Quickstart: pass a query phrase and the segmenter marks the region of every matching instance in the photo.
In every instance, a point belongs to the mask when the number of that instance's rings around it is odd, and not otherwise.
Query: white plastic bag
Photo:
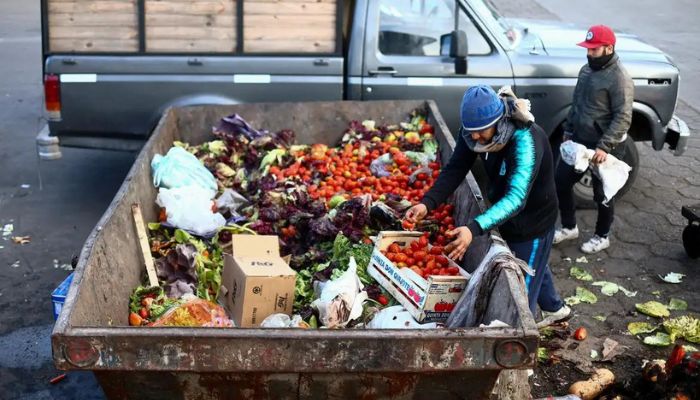
[[[362,290],[363,286],[357,275],[357,265],[354,257],[350,257],[349,267],[341,276],[336,279],[325,282],[320,292],[320,296],[311,305],[318,309],[321,322],[326,328],[338,328],[345,327],[349,321],[359,318],[362,314],[364,301],[368,298],[367,292]]]
[[[157,153],[153,158],[151,165],[153,176],[153,185],[160,188],[176,188],[196,185],[210,192],[209,199],[213,198],[216,194],[217,188],[217,183],[215,178],[196,157],[182,148],[175,146],[170,149],[165,157]]]
[[[570,140],[569,140],[561,144],[560,149],[562,160],[569,165],[574,166],[574,169],[578,172],[584,172],[589,166],[590,161],[595,153],[593,150],[587,148],[583,145]]]
[[[307,329],[311,327],[307,323],[303,321],[300,315],[294,315],[291,319],[288,315],[280,313],[270,315],[263,320],[260,326],[264,328],[302,328]]]
[[[219,213],[212,212],[212,201],[211,192],[196,185],[170,189],[164,188],[160,188],[156,201],[158,205],[166,209],[167,222],[175,227],[192,232],[197,235],[202,236],[207,236],[211,234],[221,227],[225,225],[226,221],[224,217]]]
[[[591,171],[602,181],[604,194],[605,198],[603,204],[607,204],[624,185],[628,179],[631,168],[628,164],[618,159],[612,155],[608,154],[604,163],[594,165]],[[570,165],[572,165],[577,172],[583,172],[589,167],[595,151],[587,148],[583,145],[570,140],[563,143],[560,148],[563,161]]]
[[[608,155],[605,162],[601,164],[593,166],[592,172],[598,176],[602,182],[605,199],[603,204],[607,204],[625,184],[628,178],[631,167],[624,162],[611,155]]]
[[[437,324],[433,323],[419,324],[404,307],[400,305],[385,308],[378,312],[367,325],[367,329],[433,329],[437,328]]]

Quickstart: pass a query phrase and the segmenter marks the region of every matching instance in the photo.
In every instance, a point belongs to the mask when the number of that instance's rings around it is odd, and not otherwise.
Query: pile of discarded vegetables
[[[336,327],[362,326],[378,310],[397,304],[366,271],[374,246],[369,238],[381,231],[406,229],[425,232],[423,240],[439,247],[447,244],[445,233],[455,227],[451,206],[441,206],[416,226],[401,221],[407,208],[419,201],[438,175],[440,167],[437,142],[433,135],[433,128],[421,114],[415,112],[407,122],[389,126],[376,126],[374,121],[351,122],[336,148],[323,144],[295,145],[295,133],[289,130],[270,132],[254,129],[237,114],[224,118],[213,129],[216,140],[198,145],[176,142],[168,154],[179,152],[191,154],[216,178],[210,190],[217,196],[212,215],[219,220],[208,227],[174,220],[176,210],[165,206],[168,190],[161,187],[157,203],[162,206],[159,221],[148,224],[150,251],[154,258],[159,285],[151,287],[145,284],[134,289],[130,301],[130,324],[136,326],[233,326],[217,301],[221,293],[223,254],[234,234],[278,235],[282,256],[288,256],[289,266],[297,272],[294,302],[295,326],[316,328],[322,325],[314,301],[319,297],[314,287],[342,276],[354,258],[357,267],[356,274],[367,297],[361,317]],[[414,257],[412,248],[391,256],[420,275],[450,275],[458,272],[443,266],[441,254],[430,254],[431,265],[425,257]],[[154,181],[162,180],[163,158],[153,159]],[[187,179],[207,179],[190,175]]]

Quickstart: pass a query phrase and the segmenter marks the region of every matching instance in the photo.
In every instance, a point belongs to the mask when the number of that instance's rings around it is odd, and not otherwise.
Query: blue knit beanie
[[[485,129],[496,123],[504,113],[505,109],[503,102],[491,87],[484,85],[477,85],[469,88],[465,93],[461,102],[460,111],[461,121],[463,129],[470,131],[476,131]]]

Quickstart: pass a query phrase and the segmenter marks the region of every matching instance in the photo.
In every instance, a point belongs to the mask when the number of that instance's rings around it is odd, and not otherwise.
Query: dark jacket
[[[609,153],[613,151],[617,145],[621,143],[631,124],[634,93],[633,81],[621,63],[617,54],[614,54],[610,61],[601,70],[594,70],[587,64],[582,67],[579,73],[577,84],[574,92],[573,103],[564,126],[564,130],[573,134],[572,140],[583,144],[590,148],[599,148]]]
[[[538,125],[533,124],[528,128],[516,130],[507,144],[499,152],[485,153],[477,153],[471,150],[460,135],[454,152],[447,164],[443,168],[435,183],[422,199],[422,203],[432,210],[445,201],[456,189],[470,170],[477,156],[481,157],[490,180],[490,189],[487,197],[493,205],[467,225],[475,236],[497,227],[505,240],[513,242],[532,240],[543,236],[554,227],[557,217],[558,205],[554,181],[552,153],[547,135]]]

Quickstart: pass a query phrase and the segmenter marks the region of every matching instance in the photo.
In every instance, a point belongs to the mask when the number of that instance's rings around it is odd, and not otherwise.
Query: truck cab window
[[[381,53],[385,55],[414,56],[440,56],[440,36],[452,31],[454,24],[454,0],[379,0],[380,6],[379,37],[378,46]],[[484,37],[464,11],[460,10],[459,28],[466,32],[468,40],[469,55],[485,55],[491,53],[491,47]]]

